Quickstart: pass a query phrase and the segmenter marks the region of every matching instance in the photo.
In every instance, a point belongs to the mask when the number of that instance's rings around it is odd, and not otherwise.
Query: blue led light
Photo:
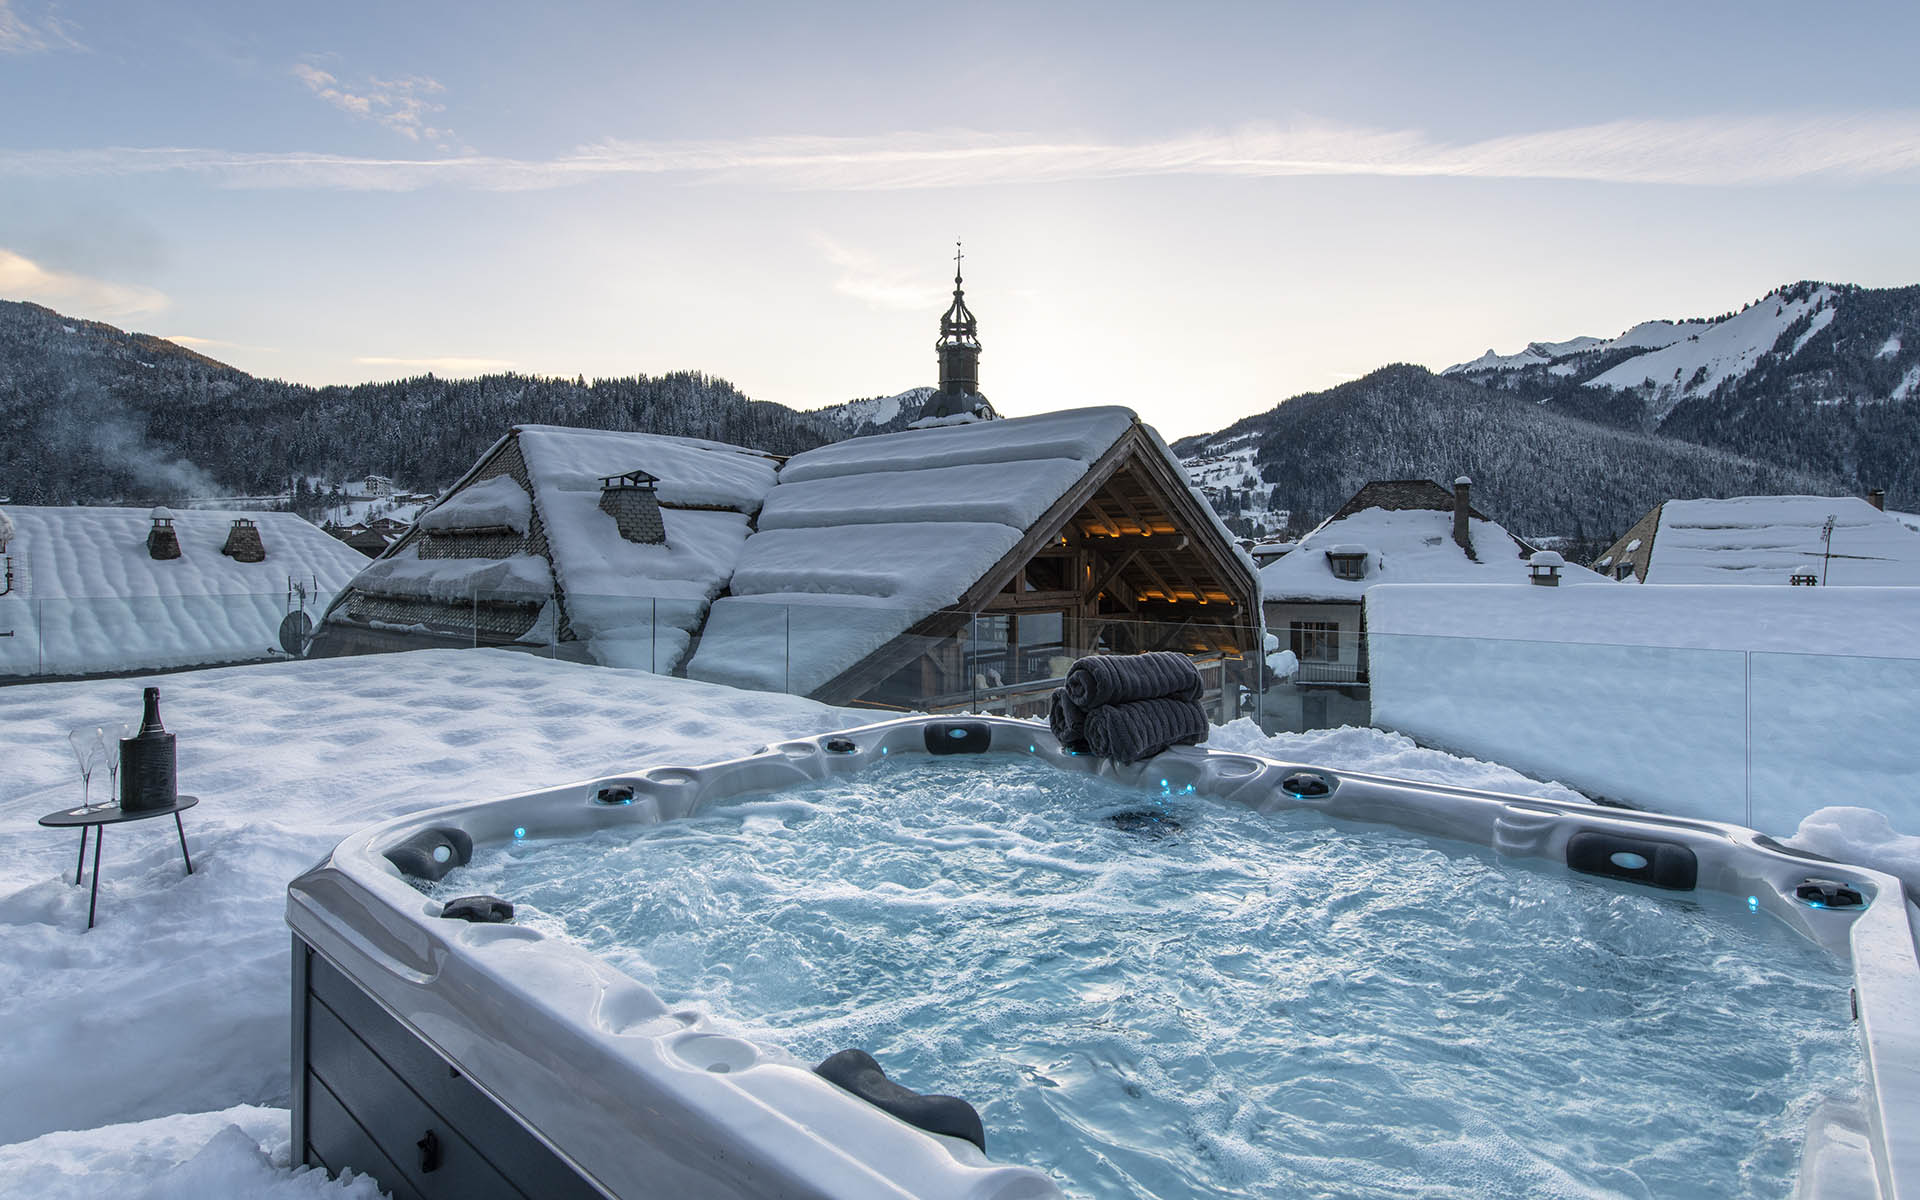
[[[527,832],[524,826],[513,829],[513,837],[516,839],[523,839]]]
[[[1170,787],[1168,780],[1163,778],[1159,782],[1162,789],[1167,789]]]
[[[1747,901],[1750,912],[1757,912],[1759,904],[1757,897],[1750,895],[1747,899]]]
[[[1028,748],[1030,753],[1036,752],[1036,746],[1031,744],[1030,744]]]
[[[883,746],[882,751],[883,757],[889,753],[889,749]]]

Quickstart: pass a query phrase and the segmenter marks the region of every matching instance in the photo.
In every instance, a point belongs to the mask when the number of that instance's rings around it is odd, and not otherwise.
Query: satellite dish
[[[295,658],[304,657],[313,637],[314,627],[313,621],[305,610],[296,610],[287,614],[279,628],[279,644],[286,653]]]

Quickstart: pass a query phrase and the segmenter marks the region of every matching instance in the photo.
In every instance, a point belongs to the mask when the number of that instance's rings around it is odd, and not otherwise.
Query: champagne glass
[[[110,805],[117,802],[120,794],[118,782],[121,766],[119,740],[133,736],[133,726],[124,722],[116,722],[96,729],[97,749],[110,774],[110,795],[106,803]]]
[[[98,748],[97,729],[75,729],[69,733],[68,739],[83,781],[83,808],[90,808],[90,779],[100,762]]]

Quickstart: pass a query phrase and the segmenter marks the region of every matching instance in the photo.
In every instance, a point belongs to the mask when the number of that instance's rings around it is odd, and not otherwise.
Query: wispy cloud
[[[468,376],[508,370],[515,365],[513,360],[455,356],[433,357],[397,357],[367,356],[352,360],[359,365],[395,368],[405,371],[421,371],[453,376]]]
[[[55,12],[49,9],[32,19],[22,15],[15,7],[13,0],[0,0],[0,54],[29,54],[60,50],[79,50],[85,48],[75,36],[71,27]]]
[[[872,254],[849,247],[824,234],[815,233],[812,240],[838,272],[833,288],[876,309],[892,311],[916,311],[938,306],[947,298],[944,289],[927,286],[921,275],[884,262]]]
[[[445,106],[430,98],[444,92],[443,85],[430,77],[413,75],[387,80],[369,76],[360,84],[344,84],[336,75],[306,61],[293,66],[293,74],[317,97],[345,113],[383,125],[413,142],[430,141],[445,150],[458,141],[452,130],[433,123],[435,114],[444,112]]]
[[[208,349],[237,350],[264,353],[279,353],[278,348],[230,342],[231,341],[180,334],[162,335],[164,339],[194,350]]]
[[[970,132],[910,133],[860,138],[787,137],[688,142],[605,141],[542,160],[466,154],[432,158],[378,158],[309,153],[242,153],[186,148],[0,152],[0,174],[33,177],[166,172],[203,172],[227,186],[410,190],[439,185],[498,190],[561,187],[609,177],[647,176],[803,190],[859,191],[937,188],[1148,176],[1388,176],[1582,180],[1634,184],[1753,186],[1811,179],[1854,181],[1920,174],[1920,110],[1847,115],[1632,120],[1447,144],[1418,131],[1330,126],[1265,126],[1134,143]]]
[[[120,319],[159,312],[167,307],[169,300],[163,292],[143,286],[117,283],[77,274],[48,269],[20,254],[0,247],[0,297],[38,302],[64,312],[100,319]]]

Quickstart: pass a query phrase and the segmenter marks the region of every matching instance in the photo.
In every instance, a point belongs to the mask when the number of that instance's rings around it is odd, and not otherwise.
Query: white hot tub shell
[[[1730,894],[1764,910],[1853,965],[1856,1010],[1869,1083],[1862,1108],[1823,1107],[1812,1117],[1802,1158],[1799,1196],[1920,1200],[1920,913],[1891,876],[1794,853],[1749,830],[1725,824],[1413,782],[1198,748],[1177,748],[1142,764],[1124,765],[1064,751],[1042,725],[1005,719],[917,717],[777,744],[751,756],[696,766],[658,766],[545,790],[427,810],[359,831],[290,885],[286,918],[294,933],[294,1143],[308,1164],[371,1173],[396,1196],[879,1197],[926,1200],[1035,1200],[1060,1194],[1043,1172],[995,1162],[969,1142],[921,1131],[826,1081],[782,1048],[739,1037],[690,1008],[678,1008],[579,946],[517,925],[450,919],[386,855],[400,845],[447,845],[442,860],[518,837],[560,838],[685,817],[719,801],[827,780],[895,755],[1014,754],[1144,787],[1184,789],[1262,810],[1306,808],[1621,879]],[[1861,894],[1859,908],[1820,907],[1795,895],[1810,880],[1837,880]]]

